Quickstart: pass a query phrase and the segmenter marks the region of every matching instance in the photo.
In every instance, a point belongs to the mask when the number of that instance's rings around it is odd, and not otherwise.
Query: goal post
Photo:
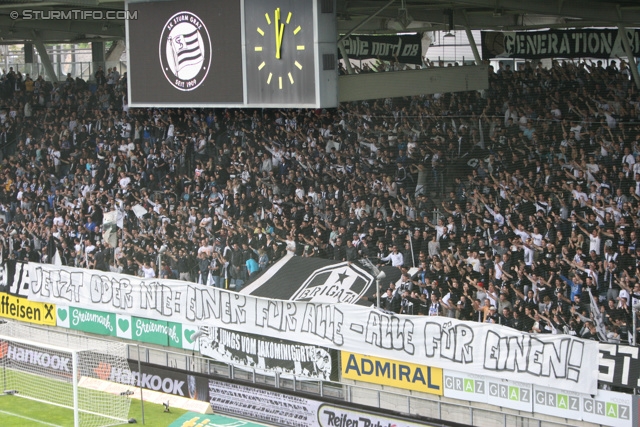
[[[0,374],[4,393],[69,409],[73,417],[73,427],[95,427],[115,425],[127,422],[130,404],[130,400],[127,393],[113,393],[95,386],[98,384],[107,387],[112,370],[128,369],[125,344],[120,342],[99,340],[85,336],[69,335],[51,330],[43,330],[12,322],[0,325]]]

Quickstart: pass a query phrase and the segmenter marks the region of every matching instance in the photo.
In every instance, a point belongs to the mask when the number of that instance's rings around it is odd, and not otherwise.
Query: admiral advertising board
[[[379,358],[346,352],[341,352],[341,365],[342,379],[348,379],[421,392],[443,396],[443,376],[442,369],[411,363]]]

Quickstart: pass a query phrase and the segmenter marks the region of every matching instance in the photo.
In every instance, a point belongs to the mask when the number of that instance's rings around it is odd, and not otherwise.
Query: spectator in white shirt
[[[385,257],[380,258],[380,261],[382,261],[386,262],[391,261],[391,266],[401,268],[404,263],[404,261],[402,253],[398,252],[398,248],[395,244],[392,248],[392,252],[390,253]]]

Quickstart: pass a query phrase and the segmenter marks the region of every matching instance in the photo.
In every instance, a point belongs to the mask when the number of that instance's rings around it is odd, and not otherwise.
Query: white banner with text
[[[561,389],[595,394],[597,389],[598,367],[598,343],[566,335],[530,334],[497,325],[457,321],[446,317],[399,316],[356,305],[284,301],[243,295],[194,283],[172,280],[144,279],[126,275],[42,264],[30,263],[26,273],[22,275],[29,300],[78,307],[85,309],[181,323],[185,326],[212,326],[282,339],[295,338],[296,342],[398,360],[416,360],[431,366],[500,378],[506,375],[514,381],[542,385],[553,384]]]

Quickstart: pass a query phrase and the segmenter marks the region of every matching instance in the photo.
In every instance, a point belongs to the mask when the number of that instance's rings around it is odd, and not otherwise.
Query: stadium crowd
[[[490,70],[490,88],[481,92],[450,93],[351,103],[330,110],[128,109],[125,78],[114,69],[97,71],[91,83],[71,78],[54,84],[9,70],[0,77],[0,143],[4,152],[0,174],[2,260],[58,262],[66,265],[145,276],[189,280],[237,290],[285,254],[350,261],[365,257],[403,270],[401,282],[382,291],[384,308],[398,313],[448,316],[468,320],[504,324],[523,331],[572,334],[612,342],[628,342],[632,336],[632,307],[640,302],[640,215],[640,99],[625,63],[555,62],[548,69],[529,61],[513,71],[506,65]],[[593,309],[588,291],[598,303]]]

